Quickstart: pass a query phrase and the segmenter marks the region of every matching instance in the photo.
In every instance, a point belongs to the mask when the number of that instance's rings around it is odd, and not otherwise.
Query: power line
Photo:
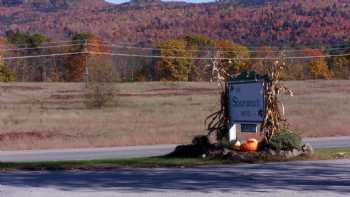
[[[131,42],[115,42],[99,40],[98,43],[102,43],[107,45],[124,46],[128,47],[147,48],[155,48],[153,47],[139,47],[136,45],[140,45],[140,41],[139,43]],[[328,48],[330,49],[334,48],[335,49],[339,49],[344,48],[344,46],[350,46],[350,43],[348,44],[344,42],[340,42],[342,43],[333,44],[329,46],[324,46],[324,48]],[[235,44],[239,45],[244,46],[251,49],[257,49],[262,47],[265,45],[244,45],[237,43],[232,42]],[[301,51],[304,49],[296,49],[296,47],[292,48],[291,47],[287,48],[284,48],[285,51],[293,51],[297,50]],[[303,48],[315,48],[315,46],[313,45],[308,46],[304,45],[303,44]],[[208,49],[216,49],[216,47],[212,47],[209,46],[204,48]],[[220,47],[223,48],[232,48],[230,47]],[[279,46],[270,46],[273,48]],[[85,42],[85,40],[80,40],[83,42]],[[339,46],[340,47],[335,47],[335,46]]]
[[[190,50],[182,49],[162,48],[153,48],[141,47],[127,46],[111,44],[100,44],[100,45],[105,46],[107,46],[111,48],[130,49],[148,50],[153,51],[168,50],[177,51],[196,52],[213,52],[215,51],[205,50]],[[78,44],[69,44],[63,45],[43,46],[38,47],[18,48],[7,48],[0,49],[0,51],[16,51],[33,50],[42,49],[70,47],[74,46],[85,45],[82,43]],[[329,48],[327,51],[345,50],[350,49],[350,47],[341,47],[337,48]],[[214,52],[220,53],[241,52],[238,50],[234,50],[224,51],[219,50]],[[288,53],[288,50],[281,50],[279,51],[266,51],[268,52],[279,53],[283,51]],[[91,46],[98,47],[99,45],[87,43],[89,44],[86,45]],[[247,51],[251,53],[257,53],[262,51],[255,50],[257,51]],[[302,50],[289,50],[289,52],[292,51],[304,51]]]
[[[90,52],[85,51],[83,52],[61,53],[39,55],[19,56],[7,57],[1,58],[6,61],[10,60],[25,59],[40,58],[45,57],[49,57],[64,56],[81,54],[102,55],[114,56],[127,57],[132,57],[153,58],[175,59],[180,59],[201,60],[233,60],[237,59],[242,60],[277,60],[282,59],[278,56],[274,57],[197,57],[175,56],[153,55],[145,55],[131,54],[121,53],[99,52],[94,52],[90,51]],[[320,58],[339,57],[343,57],[350,56],[350,52],[345,54],[329,55],[307,56],[287,56],[282,58],[284,59],[288,60],[295,59],[309,59]]]
[[[115,42],[115,43],[104,41],[100,41],[97,43],[102,43],[106,45],[118,46],[122,47],[139,48],[151,49],[155,47],[138,47],[139,43],[123,42]],[[328,46],[324,46],[323,48],[330,49],[337,49],[350,48],[350,45],[350,44],[342,43],[338,43],[340,44]],[[235,44],[243,46],[248,48],[252,48],[257,49],[262,47],[265,45],[256,46],[248,45],[244,45],[236,43],[233,44]],[[303,51],[303,49],[287,48],[283,48],[285,49],[280,49],[286,51]],[[315,46],[302,46],[305,48],[315,48]],[[207,49],[218,49],[215,47],[204,47]],[[220,47],[223,48],[232,48],[230,47]],[[340,47],[334,47],[336,46],[342,46]],[[279,51],[275,51],[275,52],[279,52],[280,50],[277,50]],[[257,51],[255,50],[250,50],[253,51]],[[349,46],[349,47],[345,47],[345,46]],[[274,47],[273,45],[272,48]],[[166,49],[168,48],[163,48]]]
[[[176,56],[171,56],[151,55],[144,55],[130,54],[118,53],[98,52],[89,52],[89,54],[100,55],[120,56],[127,57],[134,57],[155,58],[176,59],[181,59],[202,60],[232,60],[236,59],[243,60],[278,60],[282,58],[280,57],[248,57],[250,58],[240,57],[196,57]],[[331,55],[307,56],[297,56],[283,57],[283,59],[289,59],[287,60],[294,59],[307,59],[322,58],[337,57],[341,57],[350,56],[350,53],[347,54]]]
[[[84,40],[75,40],[77,41],[73,40],[75,41],[69,40],[71,41],[64,41],[48,42],[44,42],[40,44],[44,45],[57,44],[72,43],[80,43],[82,44],[86,41]],[[30,44],[14,44],[8,43],[10,44],[0,44],[0,46],[6,46],[6,47],[10,45],[20,48],[23,46],[25,47],[29,45]]]
[[[65,45],[61,45],[47,46],[34,47],[22,48],[11,48],[3,49],[5,48],[0,48],[0,51],[19,51],[32,50],[43,49],[58,48],[70,47],[74,46],[83,45],[81,44],[69,44]]]
[[[165,50],[189,52],[214,52],[223,53],[242,52],[239,50],[215,50],[219,48],[211,48],[214,50],[205,50],[181,49],[169,48],[160,48],[142,47],[128,46],[112,44],[101,44],[99,45],[106,46],[111,48],[128,49],[136,49],[148,51],[158,51]],[[290,52],[302,52],[305,50],[303,49],[292,49],[288,50],[283,49],[279,50],[274,50],[266,51],[267,53],[272,52],[270,53]],[[338,48],[328,48],[324,51],[330,51],[345,50],[350,49],[350,47],[340,47]],[[255,50],[249,50],[246,52],[251,53],[258,53],[263,52],[265,51]],[[90,46],[98,47],[98,45],[88,43],[89,47]]]
[[[144,47],[140,47],[136,46],[140,43],[124,42],[118,42],[114,43],[105,41],[99,41],[97,42],[101,45],[108,46],[112,46],[116,48],[118,47],[122,48],[139,49],[143,50],[166,49],[173,49],[171,48],[164,48]],[[45,45],[52,44],[56,44],[71,43],[76,44],[78,43],[83,44],[88,40],[82,39],[80,40],[70,40],[62,41],[48,42],[42,43]],[[344,47],[350,45],[346,44],[342,43],[342,44],[337,46],[343,46],[341,47],[324,47],[326,51],[331,50],[333,50],[350,49],[350,47]],[[292,51],[303,51],[303,49],[283,48],[285,49],[277,50],[273,50],[269,52],[279,52],[283,50],[287,52]],[[261,47],[263,46],[246,46],[244,47],[257,49]],[[218,49],[215,47],[205,47],[207,51],[211,51],[208,49]],[[21,46],[27,46],[27,44],[22,44],[18,45],[13,45],[19,47]],[[314,48],[316,47],[310,46],[304,46],[307,48]],[[251,50],[248,52],[258,52],[258,50]],[[231,47],[219,47],[224,49],[226,48],[228,49]],[[9,45],[3,44],[1,46],[7,46]],[[232,53],[232,50],[227,51]],[[191,50],[194,51],[198,51],[196,50]],[[206,51],[204,50],[199,50],[202,51]],[[224,52],[226,51],[222,51],[220,52]]]
[[[5,57],[1,59],[6,61],[9,60],[26,59],[40,58],[45,57],[50,57],[65,56],[72,55],[85,54],[89,54],[86,52],[76,52],[72,53],[58,53],[54,54],[38,55],[22,56]]]

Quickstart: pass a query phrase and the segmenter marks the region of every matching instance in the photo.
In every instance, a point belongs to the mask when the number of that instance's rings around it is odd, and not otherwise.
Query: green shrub
[[[223,128],[217,132],[216,135],[218,144],[226,148],[229,148],[230,146],[229,135],[228,130],[225,129],[227,128]]]
[[[295,149],[300,149],[301,147],[301,137],[294,133],[286,129],[279,132],[272,136],[269,142],[269,147],[274,150],[279,151],[283,150],[284,151],[289,151]]]

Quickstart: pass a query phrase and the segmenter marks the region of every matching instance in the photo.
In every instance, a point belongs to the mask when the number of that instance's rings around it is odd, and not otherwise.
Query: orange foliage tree
[[[68,58],[65,64],[66,71],[65,74],[65,80],[72,82],[79,82],[83,80],[85,74],[89,74],[89,77],[98,78],[102,78],[95,76],[101,74],[102,71],[101,66],[104,55],[99,53],[108,52],[108,51],[103,45],[101,40],[97,37],[91,34],[87,33],[81,33],[75,35],[72,40],[72,43],[77,45],[71,48],[71,52],[83,52],[80,54],[73,55]],[[89,61],[93,62],[93,65],[89,65]],[[111,74],[110,70],[105,72]]]
[[[310,59],[307,65],[306,71],[307,75],[307,78],[312,79],[329,79],[333,78],[333,74],[329,69],[327,65],[327,63],[324,57],[319,57],[324,55],[323,54],[319,49],[315,49],[307,48],[305,49],[304,50],[304,54],[307,56],[314,56],[314,58]]]
[[[4,51],[2,49],[1,51],[2,48],[6,48],[7,44],[7,42],[5,38],[1,37],[0,36],[0,57],[4,55]]]

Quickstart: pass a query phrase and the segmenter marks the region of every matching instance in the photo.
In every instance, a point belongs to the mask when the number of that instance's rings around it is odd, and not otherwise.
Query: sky
[[[183,1],[194,3],[198,3],[207,2],[213,1],[211,0],[180,0]],[[122,3],[127,2],[130,0],[105,0],[112,3]],[[180,1],[178,0],[172,0],[175,1]],[[170,1],[168,0],[163,0],[166,1]]]

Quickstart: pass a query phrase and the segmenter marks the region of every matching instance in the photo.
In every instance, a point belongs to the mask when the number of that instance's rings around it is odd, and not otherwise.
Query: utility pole
[[[88,40],[85,40],[84,47],[85,61],[84,65],[85,63],[85,75],[84,79],[85,81],[85,85],[86,89],[88,87],[89,79],[89,75],[88,60],[88,53],[89,55],[88,46]]]
[[[210,68],[211,66],[210,75],[210,83],[212,83],[213,82],[219,78],[218,62],[216,58],[220,57],[219,56],[219,53],[215,51],[211,52],[213,53],[212,60],[211,58],[211,63]],[[215,74],[217,74],[216,78],[215,75]]]

